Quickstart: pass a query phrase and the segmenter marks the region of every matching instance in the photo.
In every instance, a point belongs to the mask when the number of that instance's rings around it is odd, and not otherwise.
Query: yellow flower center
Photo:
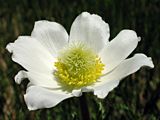
[[[72,90],[73,89],[77,89],[85,86],[90,85],[97,81],[98,79],[102,74],[102,72],[104,65],[101,61],[99,57],[90,49],[86,47],[82,44],[72,44],[74,45],[70,45],[67,49],[64,49],[58,58],[58,61],[54,64],[57,69],[54,74],[57,78],[57,79],[62,86],[67,88],[68,89]]]

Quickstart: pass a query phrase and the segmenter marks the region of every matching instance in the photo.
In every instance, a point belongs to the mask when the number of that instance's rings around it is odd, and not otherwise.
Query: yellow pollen
[[[79,88],[90,85],[97,81],[100,76],[102,75],[102,71],[104,67],[104,65],[101,61],[99,57],[90,49],[86,47],[82,44],[75,44],[70,46],[66,49],[64,49],[58,58],[58,61],[54,64],[57,70],[54,73],[58,80],[60,84],[68,89],[69,88],[70,90]]]

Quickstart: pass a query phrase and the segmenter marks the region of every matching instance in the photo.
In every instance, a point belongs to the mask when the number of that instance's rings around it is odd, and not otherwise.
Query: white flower
[[[55,22],[44,21],[40,21],[36,22],[33,30],[30,36],[21,36],[13,43],[8,44],[7,48],[9,52],[13,53],[12,60],[19,64],[27,70],[20,70],[15,77],[16,83],[20,84],[23,79],[28,78],[30,82],[29,83],[24,98],[29,110],[34,110],[42,108],[48,108],[53,107],[63,100],[75,96],[80,96],[84,92],[92,92],[99,98],[105,98],[110,91],[117,86],[121,79],[137,71],[143,66],[148,66],[152,68],[154,67],[151,58],[143,54],[137,54],[130,58],[127,58],[130,54],[136,47],[140,39],[134,31],[130,30],[122,30],[113,40],[109,41],[109,28],[108,24],[103,21],[100,16],[93,14],[92,15],[86,12],[84,12],[76,18],[71,27],[70,36],[69,36],[64,28],[59,24]]]

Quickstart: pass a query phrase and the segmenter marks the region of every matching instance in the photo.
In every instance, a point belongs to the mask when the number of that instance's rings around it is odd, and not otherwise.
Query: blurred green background
[[[135,53],[144,53],[148,56],[151,56],[155,65],[154,69],[143,68],[135,74],[133,74],[122,80],[117,88],[110,92],[106,99],[100,100],[91,93],[85,94],[86,98],[86,102],[88,107],[90,119],[95,120],[160,120],[160,0],[88,0],[37,0],[33,1],[27,0],[0,0],[0,120],[46,120],[80,120],[84,119],[81,113],[81,105],[79,98],[72,98],[65,100],[53,108],[34,111],[28,111],[23,99],[23,95],[25,92],[27,82],[23,82],[21,85],[17,85],[14,81],[14,77],[19,70],[23,68],[11,61],[10,55],[5,48],[8,43],[14,41],[19,35],[30,35],[35,21],[44,19],[58,22],[64,26],[67,30],[69,32],[71,24],[77,15],[84,11],[86,11],[100,15],[105,21],[109,23],[110,27],[111,36],[110,40],[116,36],[119,31],[126,28],[135,30],[142,39],[138,46],[132,55]]]

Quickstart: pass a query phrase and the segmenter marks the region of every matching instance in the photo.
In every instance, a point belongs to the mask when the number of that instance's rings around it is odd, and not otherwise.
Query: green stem
[[[90,117],[88,108],[86,98],[84,94],[80,97],[80,104],[81,110],[82,120],[90,120]]]

